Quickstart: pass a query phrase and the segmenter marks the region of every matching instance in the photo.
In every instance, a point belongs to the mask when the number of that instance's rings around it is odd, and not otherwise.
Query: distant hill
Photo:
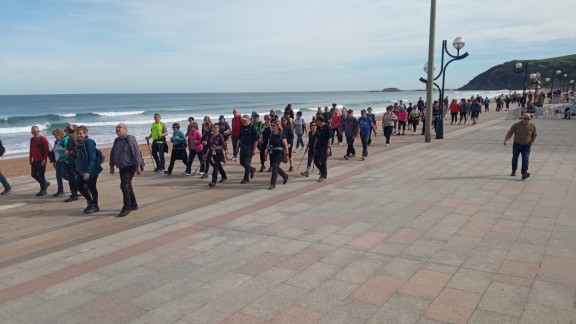
[[[562,70],[561,77],[555,76],[554,88],[558,88],[561,83],[564,88],[569,80],[576,80],[576,54],[540,60],[516,60],[507,62],[493,67],[473,78],[469,83],[457,90],[490,90],[513,89],[522,89],[523,83],[523,76],[518,73],[514,73],[516,62],[528,63],[528,74],[539,72],[543,83],[546,78],[552,78],[553,71]],[[527,89],[531,89],[530,80],[528,75],[527,85]],[[565,73],[569,74],[567,78],[562,77]],[[550,87],[550,85],[543,84],[542,87]]]

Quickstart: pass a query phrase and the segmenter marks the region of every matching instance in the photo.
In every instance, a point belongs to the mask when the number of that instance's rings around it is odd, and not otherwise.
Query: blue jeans
[[[60,162],[60,161],[54,164],[54,165],[56,173],[57,187],[57,192],[64,192],[63,184],[63,180],[62,173],[64,172],[64,168],[68,167],[66,162]]]
[[[525,174],[528,170],[530,150],[531,148],[531,144],[525,144],[513,143],[512,169],[512,171],[516,172],[518,165],[518,159],[520,154],[522,157],[522,163],[521,174]]]
[[[296,149],[299,149],[297,148],[301,145],[304,149],[303,134],[297,134],[296,133],[297,137]]]

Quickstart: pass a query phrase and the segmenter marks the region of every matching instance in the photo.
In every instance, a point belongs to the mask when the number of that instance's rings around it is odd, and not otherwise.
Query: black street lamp
[[[560,71],[562,70],[556,70],[556,71],[552,73],[551,90],[551,95],[550,102],[553,103],[554,99],[555,90],[554,87],[555,75],[556,75],[560,76],[562,72]],[[549,78],[546,79],[549,80]]]
[[[469,54],[467,52],[461,55],[459,53],[460,49],[461,49],[465,46],[465,42],[462,37],[456,37],[453,42],[453,46],[457,51],[456,55],[451,54],[448,50],[447,45],[447,40],[443,40],[442,48],[441,63],[441,69],[437,76],[432,80],[436,80],[442,75],[442,84],[441,88],[436,82],[433,82],[434,86],[439,90],[439,98],[440,108],[438,113],[436,117],[436,139],[443,139],[443,104],[445,81],[445,72],[447,67],[450,63],[454,61],[459,60],[466,58]],[[444,63],[445,53],[452,58],[445,65]],[[424,83],[428,83],[427,79],[421,77],[419,80]],[[428,63],[424,66],[424,70],[427,74],[428,70]],[[430,118],[430,116],[426,116],[426,118]]]

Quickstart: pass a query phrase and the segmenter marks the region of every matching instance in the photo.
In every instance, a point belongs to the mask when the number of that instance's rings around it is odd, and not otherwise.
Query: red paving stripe
[[[102,256],[24,282],[0,291],[0,304],[22,297],[26,296],[54,285],[74,278],[150,250],[176,241],[204,230],[226,223],[270,206],[270,202],[266,200],[221,215],[157,237],[136,244]],[[364,168],[353,167],[350,171],[328,179],[323,183],[316,182],[301,188],[286,192],[274,198],[275,204],[283,202],[323,187],[372,170],[366,167],[380,167],[384,161],[380,161],[367,164],[362,164]],[[385,157],[383,159],[387,163],[395,162],[405,158],[418,148],[409,152],[389,158]],[[441,142],[433,142],[431,146],[440,146]]]

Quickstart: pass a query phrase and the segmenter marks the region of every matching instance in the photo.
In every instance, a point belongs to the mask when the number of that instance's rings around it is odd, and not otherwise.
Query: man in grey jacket
[[[137,210],[138,206],[132,185],[132,180],[135,174],[140,175],[144,167],[144,162],[137,142],[134,136],[127,134],[127,126],[121,123],[116,126],[116,133],[118,137],[115,140],[110,153],[110,174],[114,175],[114,166],[119,167],[120,181],[120,186],[123,196],[123,206],[121,211],[117,216],[122,217],[127,215],[133,210]]]
[[[343,125],[344,134],[346,138],[347,146],[347,151],[344,157],[347,161],[351,157],[355,156],[354,140],[358,137],[359,131],[359,127],[357,119],[353,115],[353,110],[347,110],[347,115],[345,119],[341,122]]]

